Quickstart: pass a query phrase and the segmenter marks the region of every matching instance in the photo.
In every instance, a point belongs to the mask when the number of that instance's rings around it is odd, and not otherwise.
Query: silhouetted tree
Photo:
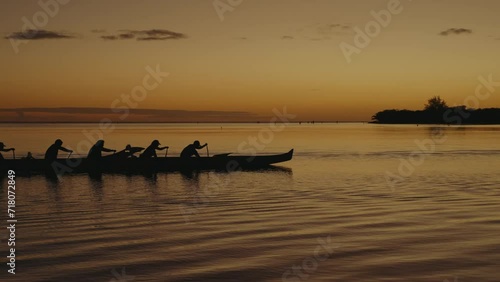
[[[448,107],[445,101],[439,96],[434,96],[427,101],[427,104],[425,104],[424,111],[427,111],[440,112],[448,108]]]
[[[414,111],[408,110],[400,110],[394,109],[381,111],[372,116],[372,120],[376,123],[397,124],[452,124],[456,125],[469,124],[500,124],[500,108],[472,109],[467,109],[466,106],[462,106],[448,107],[445,101],[439,96],[434,96],[427,101],[424,110],[418,110]]]

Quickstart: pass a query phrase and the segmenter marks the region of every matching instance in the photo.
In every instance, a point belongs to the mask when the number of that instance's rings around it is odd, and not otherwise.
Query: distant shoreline
[[[160,122],[156,121],[152,122],[135,122],[111,122],[114,124],[264,124],[271,123],[268,121],[244,121],[246,122],[238,121],[224,121],[186,122]],[[60,122],[55,122],[33,121],[28,122],[12,121],[0,121],[0,124],[100,124],[100,122],[73,122],[75,121],[67,122],[62,121]],[[369,121],[295,121],[289,123],[294,124],[328,124],[361,123],[374,123]],[[277,123],[281,123],[278,120]]]
[[[427,126],[462,126],[495,125],[500,125],[500,123],[466,123],[459,125],[454,124],[434,123],[387,123],[371,121],[315,121],[314,123],[310,122],[292,122],[289,124],[304,125],[327,124],[363,124],[386,125],[411,125],[420,126],[418,125]],[[256,122],[231,122],[225,121],[223,122],[116,122],[113,124],[268,124],[270,121]],[[36,125],[49,124],[95,124],[97,125],[101,123],[97,122],[0,122],[0,125],[6,125],[10,124],[12,125],[19,124],[17,125],[28,124]]]
[[[469,109],[465,106],[448,107],[443,101],[442,103],[430,108],[426,108],[423,110],[398,110],[394,109],[390,110],[384,110],[376,113],[372,118],[372,123],[385,124],[431,124],[454,125],[500,125],[500,108],[491,108]],[[439,100],[439,97],[434,98]]]
[[[371,121],[373,122],[369,122],[370,124],[389,125],[429,125],[448,126],[459,126],[478,125],[500,125],[500,123],[470,123],[456,124],[436,123],[389,123],[375,122]]]

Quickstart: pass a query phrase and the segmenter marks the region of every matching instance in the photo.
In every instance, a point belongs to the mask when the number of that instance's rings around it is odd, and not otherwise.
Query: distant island
[[[467,124],[471,125],[478,124],[500,124],[500,108],[469,109],[465,106],[448,107],[445,101],[438,96],[432,97],[434,98],[429,99],[423,110],[400,110],[394,109],[381,111],[372,116],[372,123],[387,124],[437,124],[458,125]]]

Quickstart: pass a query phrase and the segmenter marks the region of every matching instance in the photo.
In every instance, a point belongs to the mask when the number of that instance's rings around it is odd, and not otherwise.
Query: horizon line
[[[271,123],[268,121],[204,121],[194,122],[182,121],[160,122],[156,121],[148,122],[139,122],[129,121],[125,122],[121,121],[112,122],[112,123],[127,124],[197,124],[201,123],[206,124],[215,124],[226,123],[224,124],[232,123],[236,124],[257,123]],[[61,121],[55,122],[33,121],[25,121],[27,122],[19,121],[0,121],[0,124],[98,124],[102,122],[68,121],[69,122]],[[315,120],[304,120],[300,121],[286,122],[289,123],[329,123],[374,123],[371,121],[341,121]],[[273,123],[284,123],[283,121],[277,121]]]

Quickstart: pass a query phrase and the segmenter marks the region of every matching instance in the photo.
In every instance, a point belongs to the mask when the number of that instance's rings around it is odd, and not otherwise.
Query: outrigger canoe
[[[293,155],[293,149],[288,152],[283,154],[270,155],[242,156],[226,154],[215,155],[210,157],[191,158],[169,157],[161,157],[149,159],[133,158],[119,158],[112,155],[103,158],[98,162],[82,158],[58,159],[50,164],[46,161],[42,159],[5,159],[0,161],[0,171],[14,170],[17,173],[54,173],[58,174],[75,173],[109,172],[116,173],[133,173],[150,172],[173,171],[200,170],[219,170],[232,171],[244,169],[257,169],[269,167],[275,164],[291,160]]]

